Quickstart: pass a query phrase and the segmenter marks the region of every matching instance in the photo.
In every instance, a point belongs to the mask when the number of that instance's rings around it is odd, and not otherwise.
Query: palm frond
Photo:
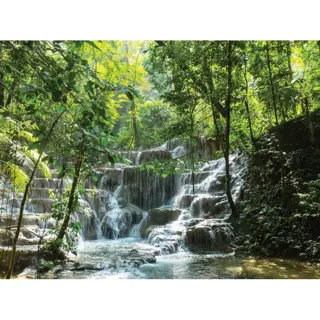
[[[25,139],[30,142],[35,142],[39,140],[33,136],[32,133],[29,132],[24,130],[20,130],[22,131],[19,131],[18,136]]]
[[[18,189],[18,191],[23,191],[29,179],[28,175],[22,170],[22,168],[13,163],[8,161],[2,166],[0,166],[0,170],[2,171],[4,175],[8,176],[12,182]]]
[[[38,164],[38,167],[42,172],[45,178],[51,178],[51,173],[50,169],[47,165],[45,161],[41,161],[43,160],[41,158]],[[35,163],[39,157],[39,153],[35,150],[27,150],[26,148],[25,153],[33,162],[35,165]]]

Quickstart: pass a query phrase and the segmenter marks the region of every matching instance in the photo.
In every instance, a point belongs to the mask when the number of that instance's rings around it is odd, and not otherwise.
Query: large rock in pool
[[[188,227],[186,232],[185,239],[185,245],[192,251],[208,251],[229,252],[233,250],[234,235],[232,231],[232,227],[227,223],[221,220],[213,219],[208,219]]]
[[[153,229],[158,226],[162,226],[174,221],[177,220],[182,211],[178,209],[162,208],[157,208],[150,210],[147,217],[143,223],[142,224],[140,229],[140,233],[141,237],[146,238],[147,238]]]
[[[129,237],[128,236],[133,225],[140,223],[143,217],[143,213],[141,209],[131,204],[127,204],[127,206],[123,208],[117,208],[110,211],[106,214],[101,222],[100,227],[101,231],[104,236],[109,239],[113,239],[125,237]]]

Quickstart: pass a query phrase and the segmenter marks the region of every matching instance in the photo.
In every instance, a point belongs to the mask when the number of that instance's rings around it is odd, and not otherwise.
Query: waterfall
[[[98,165],[91,177],[85,181],[85,194],[79,201],[79,205],[72,217],[71,222],[81,222],[82,228],[79,240],[71,237],[74,242],[78,241],[78,252],[84,252],[87,246],[93,247],[96,240],[100,249],[106,243],[110,248],[115,246],[115,253],[118,252],[117,246],[121,244],[123,259],[134,259],[133,250],[138,250],[139,261],[148,261],[139,257],[146,255],[138,244],[142,242],[147,250],[159,254],[167,254],[179,251],[191,252],[200,250],[209,251],[229,252],[233,250],[233,231],[225,219],[231,214],[225,194],[225,166],[224,159],[212,160],[211,149],[201,151],[211,159],[202,162],[202,166],[194,172],[194,180],[190,169],[181,174],[172,174],[164,178],[147,170],[141,171],[138,165],[156,160],[176,158],[189,152],[190,144],[175,139],[156,149],[127,153],[126,157],[130,160],[130,164],[119,163],[111,165]],[[49,180],[40,175],[35,177],[26,206],[24,225],[38,234],[46,233],[49,237],[51,229],[55,228],[55,220],[49,219],[46,224],[40,218],[50,213],[52,202],[50,190],[62,185],[54,171],[53,177]],[[244,156],[230,155],[230,166],[232,195],[237,206],[241,197],[246,164]],[[18,211],[21,201],[21,195],[17,195],[2,197],[1,207],[10,208],[15,216]],[[19,239],[19,245],[38,244],[38,237],[24,230]],[[15,223],[7,213],[1,216],[0,223],[5,226],[10,222]],[[3,235],[2,245],[12,240]],[[71,181],[63,181],[62,188],[67,188]],[[195,184],[195,194],[192,185],[193,179]],[[20,265],[28,265],[26,260]],[[152,252],[150,262],[154,260]]]
[[[94,218],[90,223],[95,225],[95,237],[90,232],[84,233],[84,239],[95,239],[103,237],[109,239],[146,237],[148,242],[158,248],[164,253],[168,253],[187,248],[183,244],[192,247],[225,248],[221,245],[215,246],[213,242],[218,243],[225,239],[227,249],[232,242],[232,231],[225,220],[230,214],[229,206],[225,193],[225,163],[223,159],[205,161],[201,168],[194,173],[195,193],[193,194],[192,173],[189,169],[180,175],[172,174],[164,178],[147,170],[141,171],[137,166],[142,163],[162,159],[167,159],[180,157],[190,151],[191,143],[174,139],[157,148],[147,150],[122,153],[120,154],[130,160],[131,164],[118,164],[101,167],[99,173],[99,181],[96,185],[97,190],[93,198],[88,197],[87,201],[94,212]],[[238,203],[243,183],[243,170],[245,164],[241,156],[230,155],[230,167],[232,194],[236,203]],[[212,159],[215,149],[211,142],[199,137],[197,144],[202,147],[202,160],[207,157]]]

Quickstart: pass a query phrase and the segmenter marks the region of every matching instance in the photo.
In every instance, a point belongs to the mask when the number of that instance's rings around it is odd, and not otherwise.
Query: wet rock
[[[143,238],[148,238],[149,234],[151,233],[153,229],[159,227],[154,225],[148,227],[146,226],[147,222],[146,219],[142,224],[140,230],[140,236]]]
[[[163,227],[155,227],[151,232],[148,238],[148,242],[154,246],[159,248],[160,249],[162,254],[168,254],[173,253],[177,251],[181,243],[182,237],[182,230],[175,230],[168,227],[169,228]]]
[[[109,257],[111,258],[106,264],[105,268],[109,270],[119,270],[124,268],[129,271],[132,267],[135,268],[139,267],[144,264],[151,263],[156,263],[156,256],[160,254],[160,250],[150,245],[144,249],[140,248],[136,248],[126,251],[121,251],[116,255]]]
[[[225,197],[221,196],[211,196],[207,195],[194,199],[194,200],[191,205],[191,211],[193,216],[195,217],[199,217],[201,216],[207,218],[215,218],[219,216],[224,210],[227,204],[227,202],[223,201],[224,202],[219,202]]]
[[[143,223],[142,224],[140,229],[140,233],[141,237],[145,238],[149,236],[150,232],[155,228],[177,220],[182,211],[178,209],[160,208],[157,208],[150,210],[147,217]]]
[[[186,227],[190,227],[194,226],[203,221],[205,220],[202,218],[195,218],[193,219],[192,219],[186,222]]]
[[[62,265],[57,265],[59,266],[54,267],[52,271],[54,274],[60,273],[60,272],[64,271],[64,269]]]
[[[136,267],[140,267],[142,264],[151,263],[155,263],[156,261],[155,253],[153,252],[144,252],[136,250],[131,250],[127,255],[122,257],[123,258],[123,262],[124,266],[126,264]]]
[[[70,271],[82,271],[87,270],[96,271],[100,271],[104,269],[104,267],[91,264],[87,263],[82,264],[77,262],[76,262],[72,268],[70,268]]]
[[[97,222],[94,216],[92,216],[88,218],[85,223],[83,223],[82,235],[85,240],[96,240],[98,235],[97,234]]]
[[[141,209],[129,203],[126,207],[122,208],[116,208],[108,212],[104,217],[100,225],[100,228],[104,236],[109,239],[113,239],[125,237],[129,235],[130,231],[134,225],[140,223],[143,217],[143,213]]]
[[[178,209],[160,208],[156,208],[151,210],[150,210],[148,214],[148,224],[151,225],[164,225],[170,222],[177,220],[182,211]]]
[[[22,273],[21,273],[16,277],[19,279],[34,279],[35,277],[37,272],[36,269],[32,268],[25,268]]]
[[[191,204],[194,199],[198,197],[198,195],[190,194],[184,194],[186,195],[179,196],[176,201],[176,203],[179,208],[186,208],[190,207]]]
[[[119,199],[118,197],[118,203],[120,208],[124,208],[127,204],[128,202],[127,201],[124,197],[120,197]]]
[[[31,212],[40,213],[45,213],[50,211],[52,202],[53,201],[52,199],[34,198],[29,200],[28,200],[26,204],[26,209]]]
[[[207,251],[230,252],[234,245],[234,237],[231,226],[227,223],[220,220],[213,219],[209,219],[201,222],[193,226],[188,227],[186,232],[185,239],[185,245],[192,251]]]
[[[84,271],[88,270],[93,271],[100,271],[104,269],[104,267],[99,265],[96,265],[88,263],[71,262],[67,262],[60,265],[58,265],[51,271],[55,274],[57,274],[63,272],[73,271],[75,272],[80,271]]]
[[[157,160],[166,159],[170,159],[171,157],[171,152],[170,152],[166,150],[161,150],[157,149],[159,150],[145,150],[139,153],[137,159],[137,164],[141,164],[145,162],[151,162]]]
[[[24,269],[33,265],[34,261],[36,261],[37,255],[37,246],[33,245],[18,245],[16,249],[16,254],[14,270],[18,272],[18,271],[22,271]],[[5,247],[0,246],[0,269],[8,270],[8,268],[10,261],[12,249],[11,247],[3,246]]]
[[[101,180],[101,187],[108,190],[115,191],[118,186],[121,185],[122,174],[122,170],[118,168],[106,168],[104,172],[104,175]]]

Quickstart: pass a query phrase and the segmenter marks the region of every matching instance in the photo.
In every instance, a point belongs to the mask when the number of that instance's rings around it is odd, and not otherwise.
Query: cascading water
[[[83,261],[84,257],[95,256],[95,248],[102,264],[108,265],[115,255],[121,256],[124,260],[124,266],[128,261],[128,254],[141,254],[141,248],[145,248],[138,261],[144,261],[143,254],[163,255],[168,254],[190,254],[195,251],[204,251],[216,254],[223,253],[229,255],[233,248],[233,236],[232,229],[226,220],[229,214],[228,204],[224,192],[224,160],[222,159],[207,162],[199,171],[194,172],[195,194],[192,194],[192,172],[187,172],[180,175],[171,175],[165,178],[155,175],[148,171],[142,171],[134,165],[161,159],[177,158],[187,153],[190,146],[186,145],[176,145],[180,141],[168,142],[157,149],[124,154],[131,161],[132,165],[118,164],[99,169],[99,180],[95,194],[85,197],[94,213],[95,228],[91,227],[90,238],[83,233],[84,241],[78,251],[78,259]],[[234,199],[238,202],[241,192],[244,161],[241,156],[230,156],[230,167],[232,178],[232,192]],[[108,249],[108,253],[100,255],[104,244]],[[203,153],[212,157],[212,149]]]

